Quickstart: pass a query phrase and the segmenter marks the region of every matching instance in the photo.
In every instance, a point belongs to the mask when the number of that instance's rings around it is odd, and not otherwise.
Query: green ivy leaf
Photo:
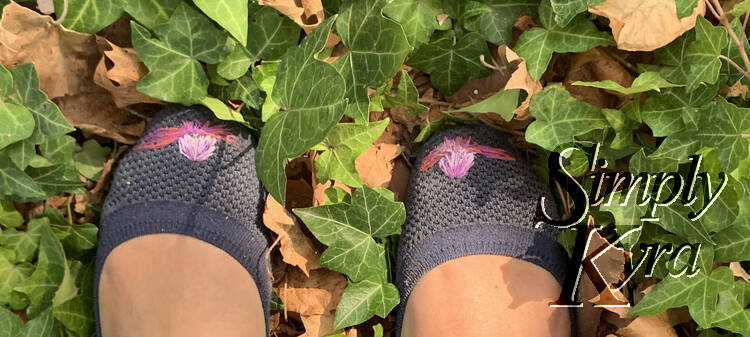
[[[552,9],[555,14],[555,21],[559,26],[564,27],[568,25],[572,19],[579,14],[587,11],[589,5],[587,0],[550,0]]]
[[[300,27],[294,22],[271,7],[265,6],[260,6],[251,14],[249,28],[252,33],[248,37],[247,44],[247,48],[255,59],[262,59],[265,61],[272,61],[281,59],[285,51],[295,46],[299,40],[300,34]]]
[[[721,67],[721,62],[718,57],[729,41],[726,30],[722,27],[717,27],[701,16],[697,16],[695,30],[697,39],[688,46],[685,56],[685,60],[690,66],[690,70],[688,74],[687,89],[691,91],[697,88],[699,84],[704,83],[712,84],[716,83]]]
[[[525,60],[530,76],[535,80],[540,79],[545,70],[554,52],[562,53],[571,52],[583,52],[595,47],[614,45],[614,40],[610,34],[598,30],[596,26],[583,15],[576,16],[566,27],[559,26],[554,20],[554,14],[548,1],[543,1],[539,8],[539,13],[542,24],[547,28],[534,28],[523,33],[517,41],[515,50],[517,54]]]
[[[34,119],[31,113],[23,106],[11,103],[2,103],[0,106],[0,149],[1,149],[15,142],[20,141],[29,137],[33,134],[35,123]]]
[[[193,0],[197,7],[201,9],[206,15],[228,31],[232,36],[244,46],[246,44],[248,33],[248,0]]]
[[[601,211],[605,211],[611,213],[615,220],[615,229],[618,235],[622,235],[631,230],[642,227],[643,223],[640,219],[647,210],[647,206],[639,206],[636,198],[641,190],[634,190],[626,204],[622,205],[628,193],[627,191],[613,193],[604,200],[612,200],[604,203],[600,208]],[[641,232],[637,231],[622,239],[621,243],[626,250],[631,251],[641,236]]]
[[[690,16],[693,12],[695,8],[700,0],[676,0],[677,17],[680,19]]]
[[[45,197],[45,195],[38,184],[22,170],[20,170],[7,156],[4,158],[0,157],[0,195],[5,196],[14,196],[26,199],[41,199]]]
[[[80,148],[78,152],[73,155],[78,172],[85,177],[93,181],[98,181],[103,168],[104,164],[112,150],[110,147],[102,146],[95,140],[91,139],[84,142],[82,148]]]
[[[708,274],[703,270],[697,275],[691,278],[687,277],[676,277],[668,276],[654,287],[630,312],[631,315],[650,315],[659,313],[667,309],[687,305],[691,316],[700,327],[709,328],[716,312],[718,294],[722,291],[732,289],[733,277],[731,270],[726,267],[719,267]]]
[[[333,64],[339,71],[346,81],[347,89],[346,97],[349,101],[346,107],[346,115],[350,116],[361,122],[367,122],[369,118],[369,100],[367,88],[377,88],[394,75],[401,66],[410,49],[404,30],[398,23],[382,15],[382,10],[388,0],[355,0],[345,4],[336,23],[336,31],[349,52],[340,56]],[[379,66],[369,66],[375,64]]]
[[[750,224],[746,223],[737,223],[714,235],[712,238],[715,243],[715,250],[716,260],[719,262],[724,262],[743,261],[750,260]]]
[[[740,2],[735,4],[731,10],[727,11],[725,12],[734,16],[739,16],[746,13],[750,10],[750,0],[744,0]]]
[[[32,219],[27,225],[27,231],[18,231],[14,229],[5,230],[0,238],[0,245],[6,248],[14,250],[15,255],[15,262],[30,262],[33,258],[38,247],[40,227],[45,223],[46,219]]]
[[[385,318],[388,314],[399,302],[399,294],[397,289],[393,284],[376,280],[367,279],[357,282],[349,283],[343,293],[337,307],[334,322],[334,328],[337,329],[358,324],[363,322],[375,315]]]
[[[742,136],[743,132],[750,129],[750,109],[746,108],[740,108],[731,103],[727,102],[723,97],[719,96],[717,103],[712,105],[713,109],[709,110],[701,115],[700,126],[696,131],[694,136],[696,137],[702,146],[712,147],[717,154],[722,168],[727,172],[731,172],[738,166],[740,159],[748,156],[748,140]]]
[[[182,0],[161,0],[157,1],[153,0],[128,0],[122,2],[123,9],[141,24],[149,29],[153,29],[158,25],[167,22],[175,10],[182,2]]]
[[[300,217],[316,238],[328,246],[321,256],[320,261],[321,265],[327,268],[344,273],[354,282],[375,278],[384,282],[386,270],[385,251],[383,244],[377,242],[375,238],[383,238],[401,232],[401,225],[405,219],[405,209],[403,203],[393,201],[392,196],[388,198],[373,188],[364,186],[352,193],[351,204],[342,203],[308,208],[299,208],[294,210],[295,214]]]
[[[151,34],[144,27],[131,21],[131,33],[133,37],[133,45],[139,57],[149,69],[149,73],[138,82],[138,90],[150,96],[166,101],[190,105],[199,103],[207,95],[208,80],[199,61],[214,64],[219,62],[227,53],[225,46],[226,37],[223,32],[215,28],[207,18],[185,4],[180,4],[168,22],[158,25],[155,29],[155,33],[162,41],[151,38]]]
[[[19,226],[23,224],[24,222],[23,216],[16,210],[12,202],[5,200],[0,200],[0,225],[6,228],[14,228]]]
[[[73,153],[76,143],[75,138],[67,135],[63,135],[55,138],[48,138],[38,146],[42,156],[47,159],[50,163],[65,164],[73,164]]]
[[[402,70],[400,80],[397,87],[397,91],[395,95],[384,95],[384,107],[392,108],[393,107],[406,106],[412,114],[417,115],[422,112],[428,111],[429,108],[419,103],[419,93],[411,78],[406,70]]]
[[[323,141],[321,147],[324,151],[320,155],[315,161],[316,174],[319,181],[335,180],[353,187],[358,187],[362,186],[362,182],[355,168],[355,159],[370,146],[382,133],[390,121],[388,118],[377,122],[366,124],[340,123],[334,126]]]
[[[52,313],[52,308],[48,307],[36,317],[28,321],[20,330],[16,337],[51,337],[55,336],[54,327],[55,322]]]
[[[78,336],[91,336],[95,330],[95,326],[93,306],[86,302],[82,296],[77,296],[59,305],[53,307],[52,314],[66,329],[73,332]]]
[[[704,86],[690,92],[685,88],[675,88],[650,97],[645,102],[641,108],[641,116],[651,129],[654,136],[659,137],[670,136],[686,129],[696,127],[687,123],[696,124],[691,121],[700,116],[698,109],[711,102],[718,92],[719,85],[713,85],[711,86]]]
[[[485,59],[489,60],[489,53],[485,40],[477,33],[469,33],[464,35],[459,39],[455,39],[453,32],[449,31],[448,33],[442,34],[431,42],[422,46],[407,60],[407,64],[429,74],[431,83],[441,92],[446,95],[452,94],[459,89],[467,79],[484,77],[490,74],[490,70],[482,65],[480,61],[480,55],[485,55]]]
[[[715,315],[713,321],[713,326],[719,327],[730,331],[742,334],[744,336],[750,334],[750,309],[745,309],[748,303],[746,296],[747,281],[735,281],[735,286],[730,290],[725,290],[719,293],[719,297]]]
[[[728,61],[721,59],[722,65],[720,76],[727,76],[727,82],[731,84],[743,78],[743,74],[731,65],[730,65]],[[737,64],[743,64],[742,57],[738,47],[733,43],[727,43],[726,47],[723,49],[722,53],[728,57]],[[733,30],[738,37],[741,36],[742,27],[742,23],[739,17],[736,17],[730,24]],[[743,42],[743,47],[746,53],[750,55],[750,43],[746,38]]]
[[[15,264],[0,253],[0,305],[6,305],[10,304],[13,288],[30,276],[34,268],[31,264],[25,262],[17,264]]]
[[[85,223],[81,224],[70,225],[69,235],[63,241],[65,247],[70,247],[76,250],[81,251],[92,249],[96,247],[97,241],[98,228],[96,225],[89,223]]]
[[[64,10],[64,8],[67,4],[67,13],[62,23],[63,26],[69,29],[80,32],[92,34],[97,32],[117,20],[123,13],[122,0],[86,0],[72,1],[54,0],[55,13],[59,16]]]
[[[23,321],[17,316],[12,312],[4,307],[0,307],[0,326],[4,327],[0,331],[0,337],[16,337],[23,327]]]
[[[26,172],[45,193],[46,196],[51,196],[61,192],[80,194],[84,194],[86,191],[81,189],[86,185],[80,179],[77,170],[73,164],[55,164],[57,165],[36,168],[32,167],[28,168]]]
[[[219,88],[213,91],[220,98],[226,101],[230,100],[241,101],[248,106],[254,109],[260,108],[263,101],[262,101],[258,87],[250,74],[247,74],[235,80],[230,81],[227,86],[215,86]]]
[[[333,66],[315,58],[324,46],[333,23],[336,18],[332,17],[320,24],[297,48],[291,49],[285,54],[278,71],[272,94],[273,99],[282,110],[272,115],[262,130],[255,159],[259,177],[270,194],[283,205],[285,202],[285,194],[286,178],[284,170],[286,159],[297,157],[322,140],[341,117],[344,111],[346,82]]]
[[[233,80],[245,75],[252,64],[253,60],[247,53],[244,48],[244,47],[231,40],[234,47],[227,57],[216,66],[216,71],[218,75],[227,80]]]
[[[486,41],[499,45],[510,44],[512,40],[512,28],[517,19],[522,15],[526,14],[536,16],[537,10],[540,4],[540,0],[484,0],[480,2],[471,1],[466,4],[466,8],[463,17],[464,22],[463,24],[466,29],[480,33]]]
[[[423,44],[428,42],[431,35],[438,28],[437,15],[442,14],[442,3],[438,0],[394,0],[387,4],[383,9],[383,13],[400,24],[405,32],[409,43],[413,48],[417,48]]]
[[[36,155],[36,148],[34,143],[30,137],[26,139],[12,144],[6,147],[4,150],[0,151],[0,156],[2,156],[4,152],[10,159],[19,169],[24,170],[30,164],[32,160]]]
[[[577,81],[572,85],[592,87],[615,91],[627,95],[632,95],[638,93],[646,92],[652,90],[659,92],[661,88],[665,88],[674,87],[679,85],[671,83],[663,79],[657,72],[650,71],[641,73],[632,83],[630,87],[626,88],[616,82],[609,80],[589,82]]]
[[[36,127],[30,139],[35,143],[39,143],[43,141],[45,137],[53,138],[71,132],[75,130],[67,121],[60,110],[59,107],[47,98],[46,94],[39,89],[39,79],[32,63],[26,63],[10,68],[9,69],[13,76],[14,86],[15,92],[20,103],[24,105],[32,114],[34,118]]]
[[[61,244],[52,232],[49,223],[42,223],[39,227],[39,254],[34,272],[20,284],[13,289],[27,295],[31,302],[28,312],[30,317],[42,317],[45,315],[42,310],[50,307],[56,292],[58,288],[61,284],[66,270],[66,264],[65,255]]]
[[[601,110],[588,103],[574,99],[564,87],[555,85],[546,87],[543,91],[532,96],[530,104],[530,112],[537,119],[526,130],[526,140],[539,145],[550,151],[554,151],[558,145],[574,142],[574,137],[594,130],[608,127],[609,125]]]
[[[518,102],[520,89],[510,89],[508,90],[501,90],[489,97],[479,102],[469,106],[464,107],[453,111],[458,112],[485,113],[494,113],[500,115],[504,120],[509,121],[514,117],[514,111],[518,106]]]

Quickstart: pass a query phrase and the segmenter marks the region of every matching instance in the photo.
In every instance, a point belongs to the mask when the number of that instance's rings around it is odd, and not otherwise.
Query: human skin
[[[570,320],[567,308],[553,308],[548,305],[560,296],[561,286],[550,273],[538,266],[522,260],[496,255],[473,255],[451,260],[432,269],[417,282],[407,302],[401,337],[416,337],[439,336],[445,337],[462,336],[487,337],[493,336],[560,337],[570,336]]]
[[[266,328],[260,299],[256,285],[244,267],[228,254],[215,246],[191,237],[175,234],[153,234],[139,237],[125,242],[114,249],[106,260],[101,274],[99,295],[100,320],[103,337],[141,337],[145,336],[174,337],[222,336],[235,337],[264,337]]]
[[[152,234],[127,241],[113,250],[104,264],[100,281],[99,300],[101,328],[103,337],[133,337],[152,336],[173,337],[213,336],[265,337],[265,325],[262,308],[256,285],[248,273],[236,260],[220,249],[194,238],[176,234]],[[528,337],[569,336],[570,322],[567,309],[551,308],[547,305],[559,297],[561,287],[551,274],[540,267],[525,261],[497,255],[472,255],[448,261],[431,270],[418,281],[408,300],[402,330],[402,337],[445,336],[523,336]]]

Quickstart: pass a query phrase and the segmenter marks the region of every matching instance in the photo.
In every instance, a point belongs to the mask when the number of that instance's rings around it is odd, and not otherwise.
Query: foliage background
[[[586,305],[577,313],[579,336],[750,336],[750,278],[745,269],[750,258],[750,142],[750,112],[746,98],[750,67],[747,25],[750,1],[688,0],[481,0],[477,1],[403,0],[290,1],[284,0],[44,0],[15,3],[5,1],[0,22],[0,263],[0,336],[91,336],[94,332],[92,285],[99,209],[117,161],[142,133],[146,122],[166,103],[202,104],[221,118],[243,123],[260,137],[255,165],[270,195],[262,221],[277,238],[269,255],[275,292],[270,330],[275,336],[378,335],[391,333],[398,298],[391,271],[397,237],[406,214],[402,203],[413,157],[426,137],[450,124],[479,122],[491,125],[514,139],[546,180],[548,154],[570,147],[580,148],[565,158],[566,168],[590,191],[592,172],[687,172],[689,155],[703,154],[702,168],[716,183],[724,173],[728,186],[700,221],[689,221],[687,214],[705,205],[706,190],[697,188],[698,202],[686,207],[679,202],[657,209],[658,222],[641,222],[647,206],[602,206],[589,209],[589,221],[603,228],[595,244],[600,246],[632,231],[620,244],[640,258],[640,244],[703,244],[697,258],[702,270],[692,278],[672,278],[663,260],[648,278],[642,270],[622,289],[634,308],[604,309],[590,306],[603,300],[593,282],[584,277],[578,296]],[[610,251],[602,263],[606,281],[615,284],[624,280],[627,254]],[[608,165],[589,172],[595,142]],[[571,214],[571,198],[558,185],[560,212]],[[565,231],[558,240],[570,251],[575,232]],[[348,251],[345,260],[333,258],[341,251]]]

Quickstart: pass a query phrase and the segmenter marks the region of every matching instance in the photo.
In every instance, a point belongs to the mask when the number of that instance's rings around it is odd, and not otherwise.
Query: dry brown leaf
[[[321,0],[258,0],[258,4],[272,7],[287,16],[304,29],[306,33],[310,33],[317,25],[324,21],[324,12]]]
[[[750,276],[741,265],[739,262],[730,262],[729,267],[732,271],[734,275],[734,276],[739,277],[745,280],[746,281],[750,282]]]
[[[280,240],[280,251],[284,261],[288,264],[299,267],[308,277],[311,270],[320,268],[319,261],[320,254],[311,241],[305,234],[296,218],[269,194],[267,198],[263,215],[263,221],[264,225],[279,236]]]
[[[697,15],[705,15],[705,1],[699,1],[692,15],[678,20],[675,1],[671,0],[608,0],[603,3],[589,8],[589,12],[609,18],[613,35],[619,49],[634,51],[650,51],[664,46],[695,26]]]
[[[311,270],[309,278],[297,268],[292,268],[286,271],[285,279],[280,283],[284,286],[279,286],[277,291],[280,298],[284,304],[285,310],[298,313],[301,315],[323,315],[335,309],[347,284],[347,280],[342,274],[326,269],[319,269]]]
[[[81,76],[88,73],[99,59],[99,53],[92,35],[80,33],[69,30],[54,22],[52,17],[39,13],[12,2],[3,8],[3,14],[0,20],[0,60],[4,66],[12,66],[29,62],[34,63],[40,82],[41,89],[51,98],[60,97],[70,93],[78,92],[80,88],[85,86],[84,82],[90,82],[90,77]]]
[[[666,311],[656,315],[646,316],[639,316],[631,322],[617,331],[617,334],[623,337],[678,337],[670,322],[669,316]]]
[[[329,180],[324,183],[319,183],[315,186],[313,194],[313,206],[319,206],[325,204],[325,190],[333,186],[339,187],[343,189],[348,193],[351,194],[351,188],[339,182]]]
[[[93,81],[94,71],[102,56],[92,35],[78,33],[66,29],[54,21],[51,17],[43,15],[12,2],[3,9],[3,15],[0,21],[0,62],[7,66],[30,62],[34,64],[39,76],[40,87],[60,108],[68,121],[74,126],[86,132],[90,132],[128,144],[134,143],[144,130],[146,122],[134,118],[126,111],[116,107],[108,91],[96,85]]]
[[[610,292],[604,288],[607,283],[616,283],[624,278],[624,268],[626,260],[626,256],[623,251],[615,248],[610,248],[592,263],[596,265],[595,269],[591,264],[586,263],[584,268],[585,272],[581,277],[580,284],[580,288],[577,295],[578,300],[582,302],[591,302],[596,303],[601,297],[600,295],[603,291]],[[585,305],[577,310],[577,320],[578,336],[583,337],[593,337],[597,336],[597,331],[603,310],[603,307],[594,307],[590,305]],[[591,259],[610,245],[608,241],[600,235],[598,231],[593,234],[588,245],[588,254],[585,258],[585,260]],[[588,220],[588,233],[591,233],[595,225],[593,218],[590,216]],[[599,279],[596,269],[602,274],[603,280]],[[606,308],[614,313],[619,308]],[[608,293],[607,296],[613,296]]]
[[[394,165],[393,160],[402,153],[403,149],[400,145],[383,143],[381,144],[373,144],[355,160],[355,166],[357,171],[360,175],[364,184],[373,187],[388,187],[392,177]]]
[[[41,13],[49,15],[55,12],[53,0],[37,0],[37,8]]]
[[[742,79],[740,79],[731,86],[724,86],[721,91],[727,97],[740,97],[744,100],[747,94],[749,88],[742,83]]]
[[[506,46],[503,45],[498,47],[498,53],[501,57],[505,57],[508,63],[511,63],[516,60],[521,60],[516,69],[511,75],[506,84],[504,89],[521,89],[527,92],[527,97],[514,111],[517,119],[525,119],[529,117],[529,104],[532,96],[536,93],[541,91],[542,89],[540,82],[532,79],[528,72],[525,61],[521,58],[512,50]]]
[[[93,79],[96,84],[109,91],[117,107],[124,107],[132,104],[141,103],[164,103],[160,101],[143,94],[137,90],[137,84],[141,77],[148,73],[148,69],[144,65],[137,56],[134,49],[130,48],[122,48],[114,44],[102,37],[97,36],[96,40],[100,50],[104,54],[96,67]],[[112,68],[108,69],[107,64],[112,64]]]
[[[302,322],[305,328],[305,332],[298,337],[322,337],[331,334],[343,331],[343,329],[335,330],[333,329],[334,325],[334,316],[333,312],[329,312],[322,315],[301,315]]]
[[[586,52],[577,54],[572,57],[569,69],[564,80],[564,85],[573,97],[603,108],[618,108],[621,104],[630,99],[631,96],[625,95],[615,92],[592,87],[571,85],[576,81],[594,81],[611,80],[625,87],[630,87],[634,79],[630,72],[601,48],[597,47]]]

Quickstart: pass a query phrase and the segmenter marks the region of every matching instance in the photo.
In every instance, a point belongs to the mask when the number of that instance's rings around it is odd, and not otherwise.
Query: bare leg
[[[200,240],[191,237],[175,234],[155,234],[139,237],[121,244],[110,253],[103,267],[100,282],[99,303],[102,337],[132,337],[155,336],[163,337],[220,336],[236,337],[265,336],[264,314],[257,288],[252,278],[245,268],[224,251]]]
[[[437,266],[422,277],[415,286],[407,302],[402,329],[402,337],[443,336],[447,337],[460,336],[522,336],[527,337],[570,336],[570,320],[567,308],[551,308],[547,305],[559,297],[561,287],[552,275],[541,267],[525,261],[508,257],[495,255],[471,255],[452,260]]]

